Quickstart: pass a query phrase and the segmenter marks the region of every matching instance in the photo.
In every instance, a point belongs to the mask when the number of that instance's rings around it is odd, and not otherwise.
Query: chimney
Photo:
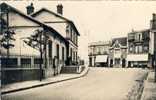
[[[156,14],[154,12],[153,15],[153,20],[156,20]]]
[[[34,7],[32,2],[31,4],[26,7],[27,11],[27,15],[29,15],[33,13],[34,11]]]
[[[57,7],[57,13],[63,15],[63,8],[62,4],[58,4]]]
[[[153,17],[151,21],[151,29],[156,29],[156,14],[154,13],[153,12]]]

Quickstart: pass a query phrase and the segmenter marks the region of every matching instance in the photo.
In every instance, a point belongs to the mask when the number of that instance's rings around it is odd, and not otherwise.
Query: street
[[[2,96],[2,100],[127,100],[127,96],[129,92],[130,92],[132,88],[136,83],[135,79],[136,80],[141,80],[144,78],[147,71],[145,69],[129,68],[90,68],[90,69],[87,75],[84,77],[77,79],[71,80],[53,84],[40,87],[26,90],[21,91],[8,94]]]

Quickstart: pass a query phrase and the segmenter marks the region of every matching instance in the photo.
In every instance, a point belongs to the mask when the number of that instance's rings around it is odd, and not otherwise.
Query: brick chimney
[[[34,7],[32,2],[31,4],[26,7],[27,11],[28,16],[29,15],[33,13],[34,11]]]
[[[63,5],[62,4],[58,4],[57,7],[57,13],[63,15]]]

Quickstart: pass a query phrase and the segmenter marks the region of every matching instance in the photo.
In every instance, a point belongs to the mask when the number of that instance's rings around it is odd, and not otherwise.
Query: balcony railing
[[[134,38],[128,38],[128,42],[131,42],[135,40]]]

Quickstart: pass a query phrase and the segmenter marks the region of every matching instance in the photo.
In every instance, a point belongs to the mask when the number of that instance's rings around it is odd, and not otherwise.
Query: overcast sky
[[[106,41],[111,39],[112,38],[117,37],[126,36],[128,32],[129,32],[133,29],[136,30],[140,30],[149,28],[150,24],[150,20],[152,17],[152,13],[156,13],[156,2],[152,1],[148,2],[148,1],[101,1],[57,1],[59,2],[54,1],[36,1],[26,0],[24,1],[17,1],[11,2],[13,1],[7,2],[11,5],[24,12],[26,12],[26,11],[25,7],[32,2],[34,3],[35,9],[36,10],[37,10],[43,7],[47,8],[53,11],[56,11],[56,6],[58,3],[62,3],[63,5],[63,15],[67,18],[73,20],[81,35],[79,39],[79,53],[81,56],[81,58],[83,58],[87,59],[88,51],[87,46],[88,48],[88,42],[102,41]]]

